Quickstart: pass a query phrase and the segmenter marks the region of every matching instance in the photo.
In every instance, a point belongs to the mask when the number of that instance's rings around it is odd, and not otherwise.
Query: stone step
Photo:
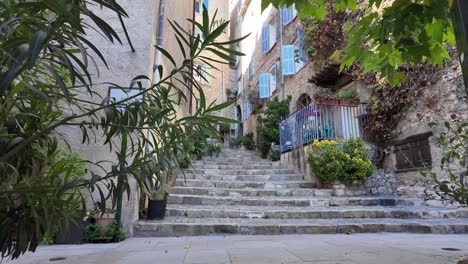
[[[366,233],[389,232],[424,233],[449,234],[468,233],[468,219],[411,219],[377,218],[329,219],[248,219],[236,218],[232,219],[226,218],[202,218],[168,217],[164,220],[160,221],[139,221],[135,223],[134,228],[135,236],[184,236],[199,235],[222,234],[268,235],[291,234],[325,234],[348,233]]]
[[[304,180],[304,175],[292,174],[288,174],[266,175],[209,175],[203,174],[183,173],[178,174],[178,179],[195,179],[204,180],[227,181],[246,181],[255,182],[278,181],[299,181]]]
[[[243,188],[239,189],[233,188],[223,188],[201,187],[186,187],[178,186],[171,189],[171,194],[186,194],[199,195],[222,196],[279,196],[283,197],[298,196],[313,196],[317,195],[322,196],[332,196],[334,191],[335,190],[329,189],[298,188],[282,189],[265,189]]]
[[[259,206],[301,206],[305,207],[312,206],[347,206],[351,205],[374,206],[378,205],[385,206],[395,206],[399,205],[404,206],[417,205],[421,205],[425,202],[420,199],[412,198],[390,197],[368,197],[364,196],[360,197],[317,197],[303,197],[299,196],[291,197],[272,197],[266,196],[262,197],[248,196],[220,196],[198,195],[173,194],[169,196],[168,203],[173,204],[200,205],[236,205]]]
[[[330,219],[353,218],[387,218],[410,219],[464,218],[468,217],[468,209],[445,208],[424,206],[396,206],[392,207],[384,206],[356,206],[334,207],[293,207],[271,206],[216,206],[194,205],[168,205],[167,216],[177,217],[200,218],[237,218],[260,219]]]
[[[250,169],[257,170],[261,170],[270,169],[274,170],[279,169],[289,169],[284,166],[276,165],[200,165],[192,164],[192,166],[188,169],[196,169],[194,170],[203,169],[208,169],[229,170],[252,170]]]
[[[195,161],[191,164],[198,165],[233,165],[238,166],[242,165],[253,166],[261,165],[263,166],[272,165],[271,161],[265,160],[254,160],[250,159],[240,160],[230,161],[223,159],[219,160],[207,161]]]
[[[254,181],[228,181],[216,180],[194,179],[186,179],[185,181],[182,177],[177,179],[176,186],[197,187],[206,187],[229,188],[233,188],[237,189],[242,188],[268,189],[273,189],[296,188],[311,188],[315,186],[315,184],[311,182],[305,181],[270,181],[266,182]]]
[[[183,171],[186,173],[192,173],[208,175],[257,175],[280,174],[294,174],[296,170],[290,169],[240,169],[236,170],[232,169],[230,170],[216,169],[190,169],[190,168]]]

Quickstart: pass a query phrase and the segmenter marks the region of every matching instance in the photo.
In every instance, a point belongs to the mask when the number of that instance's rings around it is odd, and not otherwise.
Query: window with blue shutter
[[[268,52],[269,50],[269,26],[267,25],[262,27],[262,50],[264,54]]]
[[[270,90],[269,75],[268,73],[263,73],[259,75],[259,89],[260,95],[258,96],[262,99],[264,98],[268,98],[270,94]]]
[[[199,0],[195,0],[195,4],[194,2],[195,7],[194,7],[196,12],[199,13],[200,13],[200,1]]]
[[[282,48],[282,64],[283,62],[282,69],[283,75],[291,75],[295,74],[295,54],[294,49],[295,51],[294,45],[283,45]]]
[[[288,7],[290,8],[283,8],[282,11],[282,18],[283,26],[288,25],[291,21],[292,23],[293,17],[293,12],[292,8]]]
[[[298,45],[299,56],[299,60],[305,63],[307,63],[307,54],[304,45],[303,37],[304,39],[304,33],[303,29],[299,29],[301,28],[297,29],[298,41],[297,45]]]
[[[209,0],[204,0],[203,3],[206,9],[208,10],[209,6]]]

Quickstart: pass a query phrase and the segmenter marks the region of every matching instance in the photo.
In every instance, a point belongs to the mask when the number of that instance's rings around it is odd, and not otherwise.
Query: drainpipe
[[[164,19],[165,11],[165,0],[160,0],[160,2],[158,14],[158,19],[156,33],[157,34],[156,41],[156,46],[161,47],[163,46]],[[153,85],[157,84],[161,80],[162,76],[159,75],[158,67],[162,64],[162,57],[161,53],[157,48],[155,51],[154,63],[153,68],[153,79],[152,83]],[[148,130],[147,136],[148,140],[153,140],[152,135]],[[150,152],[152,147],[148,144],[146,148],[148,152]]]
[[[160,0],[158,24],[157,33],[156,46],[162,48],[163,44],[164,23],[165,11],[165,0]],[[162,76],[159,76],[159,73],[158,68],[162,63],[161,52],[157,49],[156,48],[155,58],[155,62],[153,70],[153,85],[156,84],[161,80]]]
[[[283,32],[282,15],[282,11],[283,10],[279,9],[279,13],[280,33],[280,59],[281,77],[281,82],[282,86],[281,91],[281,99],[282,101],[285,100],[285,86],[284,82],[283,65],[283,60],[282,62],[283,54],[283,48],[282,50],[283,44]]]

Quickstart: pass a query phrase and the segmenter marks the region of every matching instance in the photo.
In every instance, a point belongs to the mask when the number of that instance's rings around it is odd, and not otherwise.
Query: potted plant
[[[219,157],[219,153],[221,152],[221,146],[212,144],[208,144],[207,147],[207,151],[209,156],[214,157],[212,156]]]
[[[115,209],[105,208],[102,207],[100,202],[96,202],[93,209],[87,212],[88,219],[95,222],[97,226],[103,228],[108,225],[115,220]]]
[[[347,89],[341,91],[336,94],[336,98],[340,99],[339,101],[339,105],[346,106],[358,106],[360,102],[359,95],[356,89]]]
[[[317,105],[329,105],[333,106],[334,105],[338,105],[340,104],[340,100],[335,98],[322,97],[316,96],[315,95],[314,100]]]
[[[195,139],[195,143],[191,144],[192,161],[193,160],[201,160],[206,150],[207,146],[206,140],[204,139]]]
[[[244,147],[248,150],[254,150],[255,148],[255,142],[253,138],[253,134],[251,133],[248,134],[243,136],[241,136],[237,139],[235,144],[237,147],[242,146],[240,147]]]
[[[148,220],[161,220],[165,218],[168,197],[171,189],[175,184],[176,177],[172,175],[172,170],[167,171],[161,171],[154,176],[155,177],[154,181],[155,187],[149,195],[149,200],[148,204],[147,217]]]

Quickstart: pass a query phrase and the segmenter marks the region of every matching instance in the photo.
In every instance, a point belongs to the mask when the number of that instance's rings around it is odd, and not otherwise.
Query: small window
[[[268,73],[269,73],[269,95],[270,97],[274,94],[277,89],[277,78],[278,62],[275,62],[275,63],[270,69]]]
[[[297,9],[296,11],[294,4],[293,6],[282,8],[281,13],[282,11],[282,22],[283,26],[285,26],[292,22],[297,15]]]
[[[201,12],[201,8],[199,7],[201,7],[200,0],[194,0],[194,7],[196,12],[199,13]]]
[[[282,71],[283,75],[293,75],[296,73],[295,64],[295,45],[283,45],[282,48]]]
[[[262,52],[265,54],[269,52],[275,44],[277,40],[276,18],[276,17],[277,16],[275,16],[270,19],[268,23],[262,27]]]
[[[431,167],[432,161],[429,142],[428,138],[433,134],[431,133],[427,133],[423,134],[417,135],[394,143],[395,149],[396,165],[397,171],[402,171],[415,170],[426,167]]]
[[[250,63],[248,68],[249,80],[253,78],[254,74],[254,67],[253,63],[254,59],[252,56],[252,59]]]

